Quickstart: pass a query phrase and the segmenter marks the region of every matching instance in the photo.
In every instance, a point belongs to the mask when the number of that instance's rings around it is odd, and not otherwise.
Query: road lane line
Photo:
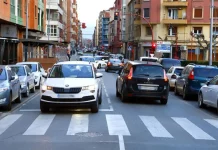
[[[125,150],[125,146],[123,136],[119,135],[118,137],[119,141],[119,146],[120,150]]]
[[[30,126],[24,133],[23,135],[44,135],[51,124],[52,122],[55,117],[55,115],[47,114],[42,114],[38,116]]]
[[[154,116],[139,116],[142,121],[149,131],[153,137],[160,137],[169,138],[173,138],[173,137],[164,127]]]
[[[18,111],[25,112],[38,112],[42,110],[38,109],[21,109]]]
[[[67,135],[74,135],[78,133],[83,133],[88,132],[89,119],[89,115],[87,114],[75,114],[74,116],[73,114],[68,128]]]
[[[108,103],[111,104],[111,102],[110,98],[107,98]]]
[[[115,111],[114,110],[111,104],[109,107],[111,111]]]
[[[194,138],[196,139],[207,140],[215,140],[214,138],[205,132],[200,128],[186,118],[172,117],[173,120],[178,124],[187,132]]]
[[[15,122],[23,115],[21,114],[11,114],[13,115],[9,115],[0,120],[0,135],[4,132]]]
[[[110,135],[123,135],[121,136],[125,135],[129,136],[130,134],[129,130],[125,122],[123,117],[121,116],[123,115],[112,115],[106,114],[106,118],[109,134]]]
[[[213,126],[217,128],[218,128],[218,120],[212,119],[203,119]]]

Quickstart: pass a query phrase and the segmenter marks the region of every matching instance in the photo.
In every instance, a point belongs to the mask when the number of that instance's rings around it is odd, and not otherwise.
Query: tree
[[[190,35],[197,40],[197,44],[198,43],[200,48],[201,48],[206,52],[209,50],[210,46],[210,41],[205,39],[205,38],[204,34],[199,34],[193,33],[191,30]],[[216,46],[216,44],[218,44],[218,42],[216,42],[216,40],[218,36],[218,35],[214,34],[213,36],[212,43],[213,43],[212,47]]]

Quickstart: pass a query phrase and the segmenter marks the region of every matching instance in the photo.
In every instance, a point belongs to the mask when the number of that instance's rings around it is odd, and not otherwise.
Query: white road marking
[[[110,96],[105,92],[106,97],[108,98]]]
[[[108,103],[111,104],[111,102],[110,98],[107,98]]]
[[[112,115],[106,114],[106,118],[109,134],[110,135],[125,135],[129,136],[130,134],[130,133],[122,115]]]
[[[123,136],[121,135],[118,136],[119,142],[119,146],[120,150],[125,150],[125,146]]]
[[[218,120],[212,119],[203,119],[213,126],[217,128],[218,128]]]
[[[0,135],[4,132],[15,122],[23,115],[21,114],[13,114],[9,115],[0,120]]]
[[[38,112],[42,110],[38,109],[21,109],[18,111],[25,112]]]
[[[55,116],[56,115],[46,114],[42,114],[38,116],[30,126],[24,133],[23,135],[44,135],[51,124]]]
[[[154,116],[139,116],[142,121],[149,131],[153,137],[158,137],[173,138],[173,137],[164,127]]]
[[[74,135],[78,133],[81,133],[88,132],[89,116],[90,115],[84,114],[74,114],[74,116],[73,114],[68,128],[67,135]]]
[[[184,118],[172,117],[173,120],[178,124],[187,132],[194,138],[196,139],[207,140],[215,140],[215,139],[205,132],[200,128],[186,118]]]

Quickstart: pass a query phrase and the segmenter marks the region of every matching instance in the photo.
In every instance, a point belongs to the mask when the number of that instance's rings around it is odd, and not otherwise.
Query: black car
[[[176,59],[166,58],[161,58],[160,57],[159,62],[164,68],[167,73],[169,69],[173,66],[181,66],[181,61]]]
[[[109,59],[105,68],[106,73],[107,72],[111,70],[118,71],[122,69],[123,69],[124,63],[119,59]]]
[[[162,104],[167,104],[168,99],[169,87],[169,83],[164,68],[160,64],[155,62],[141,61],[128,61],[124,66],[123,70],[120,72],[116,82],[116,97],[121,96],[121,100],[124,101],[129,100],[127,99],[135,97],[142,98],[150,98],[158,100],[160,100]]]

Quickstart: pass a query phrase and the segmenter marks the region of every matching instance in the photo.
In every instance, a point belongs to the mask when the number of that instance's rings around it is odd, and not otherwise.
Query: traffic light
[[[156,44],[154,43],[152,43],[151,50],[150,49],[150,54],[154,54],[156,49]]]
[[[119,12],[115,12],[114,15],[114,20],[118,20],[119,16]]]
[[[84,23],[82,23],[82,28],[85,29],[86,28],[86,24]]]

